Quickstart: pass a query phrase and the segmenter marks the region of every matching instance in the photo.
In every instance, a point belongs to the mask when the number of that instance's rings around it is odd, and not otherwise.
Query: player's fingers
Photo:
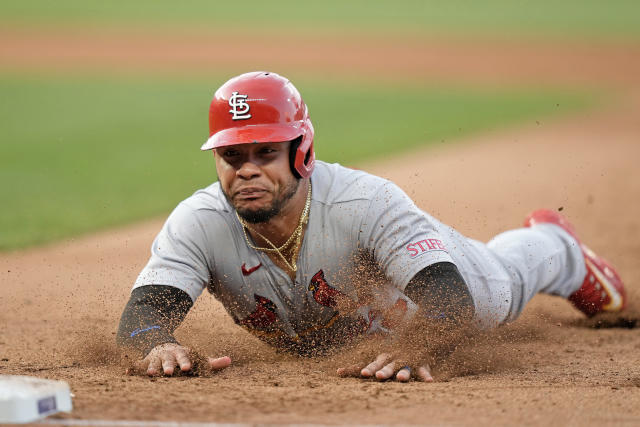
[[[191,370],[192,368],[192,364],[190,359],[186,351],[180,350],[179,350],[175,352],[175,358],[177,363],[180,368],[181,371],[186,372]]]
[[[411,376],[411,371],[410,367],[406,366],[405,366],[398,371],[396,375],[396,380],[402,382],[406,382],[410,380]]]
[[[211,369],[216,370],[220,370],[225,368],[231,365],[231,358],[227,356],[222,357],[218,358],[213,358],[209,357],[208,360],[209,365]]]
[[[433,382],[434,380],[431,374],[430,369],[428,365],[424,365],[424,366],[419,367],[417,371],[417,376],[420,381],[427,382]]]
[[[355,364],[345,368],[338,368],[337,371],[337,375],[341,377],[358,376],[360,375],[362,369],[362,365]]]
[[[172,375],[177,362],[173,352],[163,352],[161,358],[162,356],[162,368],[165,375]]]
[[[149,376],[153,376],[160,375],[160,374],[162,367],[162,362],[160,357],[158,356],[154,356],[150,358],[149,363],[147,369],[147,373]]]
[[[389,363],[383,367],[375,373],[376,379],[381,380],[386,380],[392,377],[395,372],[395,367],[396,363],[393,361]]]
[[[373,376],[375,372],[379,370],[391,359],[391,355],[387,353],[383,353],[377,356],[375,361],[372,362],[362,369],[360,373],[362,377],[369,377]]]

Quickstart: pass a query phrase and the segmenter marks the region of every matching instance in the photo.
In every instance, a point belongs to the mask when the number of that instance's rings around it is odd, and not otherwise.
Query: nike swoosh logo
[[[590,260],[585,258],[585,260],[589,267],[591,271],[607,293],[610,297],[610,302],[602,307],[604,310],[611,311],[619,311],[622,307],[622,297],[613,285],[602,273]]]
[[[257,270],[263,265],[260,263],[257,265],[248,269],[246,267],[244,263],[243,263],[241,267],[242,273],[245,276],[247,276],[251,274]]]
[[[154,325],[149,327],[142,329],[144,328],[138,328],[131,332],[130,337],[133,337],[141,333],[156,329],[161,329],[161,327],[156,325]]]

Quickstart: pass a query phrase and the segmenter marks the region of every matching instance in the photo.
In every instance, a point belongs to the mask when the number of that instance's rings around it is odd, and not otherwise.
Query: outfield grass
[[[207,134],[207,109],[213,89],[222,79],[205,82],[127,81],[84,79],[49,81],[49,79],[0,77],[0,125],[3,131],[0,153],[0,191],[4,206],[0,213],[0,250],[9,250],[166,213],[180,200],[216,179],[211,154],[198,151]],[[310,106],[316,130],[316,146],[319,159],[359,165],[365,159],[380,156],[517,122],[539,120],[549,115],[585,107],[593,101],[593,97],[583,93],[527,90],[450,90],[425,87],[375,89],[363,86],[337,86],[307,82],[298,85]]]
[[[640,1],[636,0],[420,0],[369,1],[365,0],[327,0],[320,2],[303,2],[296,0],[265,1],[259,0],[228,1],[194,0],[179,2],[168,0],[123,0],[101,1],[71,0],[3,0],[0,4],[0,19],[5,22],[38,24],[111,25],[156,26],[167,29],[198,27],[229,30],[229,36],[258,31],[291,31],[292,35],[299,33],[332,30],[399,31],[413,33],[449,32],[457,34],[472,33],[527,35],[551,37],[607,37],[640,38]]]

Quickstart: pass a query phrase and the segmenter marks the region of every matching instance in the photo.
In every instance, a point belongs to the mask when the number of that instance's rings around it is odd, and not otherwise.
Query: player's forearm
[[[170,342],[177,343],[172,333],[182,321],[193,304],[191,299],[187,293],[175,287],[159,285],[149,285],[134,289],[121,317],[116,339],[118,346],[136,350],[145,355],[153,348],[161,344]]]
[[[468,323],[473,317],[475,310],[473,300],[466,283],[455,265],[449,262],[440,262],[427,267],[416,274],[405,288],[405,294],[419,306],[424,315],[432,319],[442,319],[459,325]]]

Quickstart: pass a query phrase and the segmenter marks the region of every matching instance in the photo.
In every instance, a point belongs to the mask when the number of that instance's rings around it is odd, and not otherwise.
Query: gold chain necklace
[[[308,216],[310,208],[311,198],[311,183],[309,180],[309,185],[308,192],[304,208],[302,212],[297,226],[285,243],[279,247],[276,247],[270,240],[254,229],[249,226],[238,214],[236,210],[236,215],[243,228],[243,234],[248,245],[253,249],[268,253],[276,253],[282,260],[287,267],[293,272],[297,272],[297,266],[295,261],[301,242],[302,233],[304,225],[308,223]],[[246,231],[249,230],[257,235],[272,247],[261,247],[253,245]],[[282,251],[286,250],[295,240],[295,248],[292,254],[292,259],[290,263],[283,254]]]

